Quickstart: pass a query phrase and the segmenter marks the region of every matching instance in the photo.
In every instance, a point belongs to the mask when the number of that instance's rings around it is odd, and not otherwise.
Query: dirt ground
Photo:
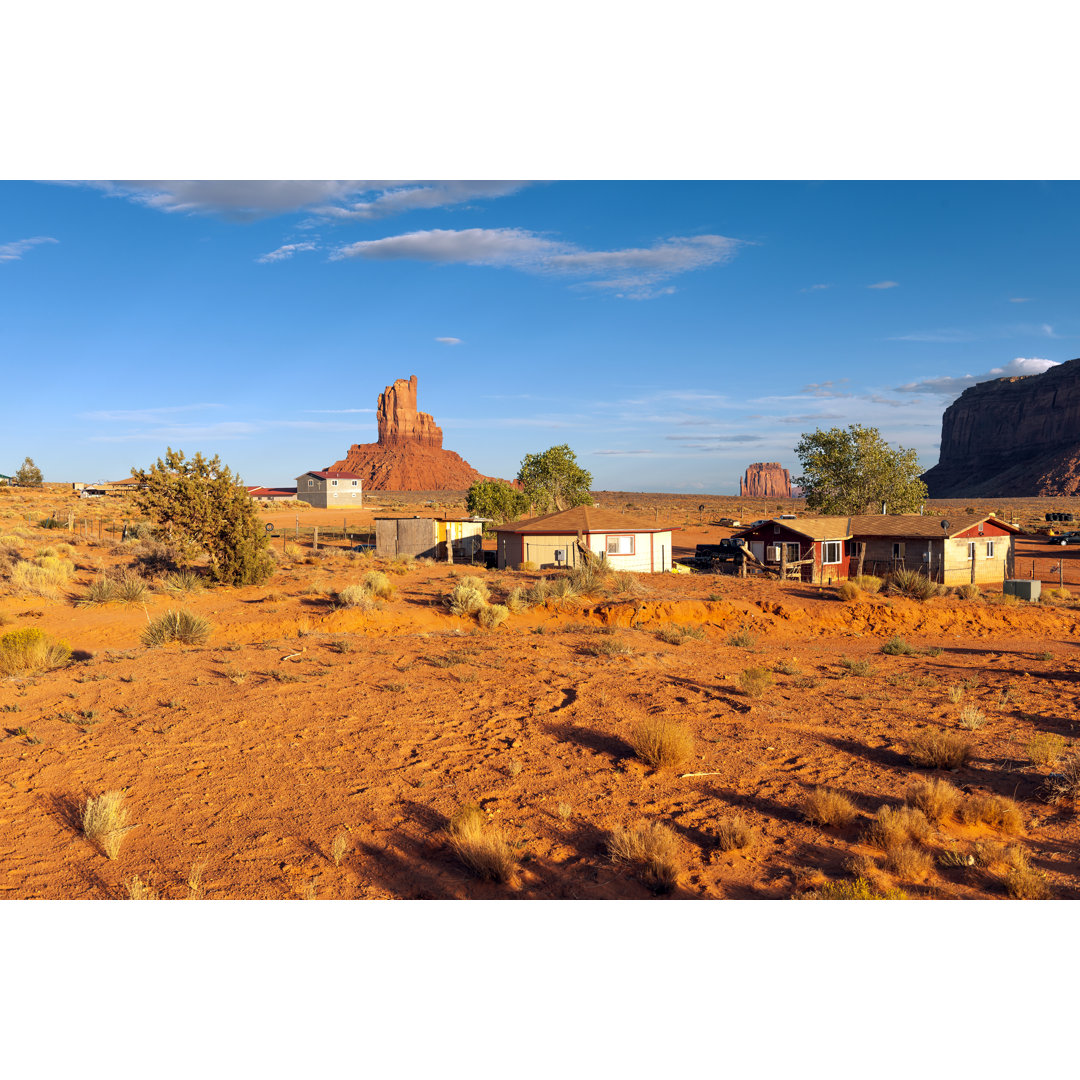
[[[990,590],[974,601],[951,595],[920,602],[878,593],[843,603],[834,589],[706,575],[641,575],[641,594],[600,594],[531,606],[492,631],[448,612],[443,599],[465,570],[436,564],[391,565],[330,547],[318,553],[279,539],[280,569],[264,587],[207,589],[178,601],[156,587],[144,604],[83,607],[73,601],[102,570],[132,563],[125,545],[32,524],[63,492],[0,496],[0,533],[15,538],[24,557],[58,542],[72,543],[77,573],[55,596],[0,595],[0,633],[33,625],[70,643],[78,659],[51,674],[0,680],[0,896],[8,898],[125,898],[134,874],[164,898],[187,898],[192,867],[202,867],[197,896],[208,898],[653,898],[633,866],[611,862],[606,845],[612,829],[660,821],[677,834],[682,871],[670,898],[782,899],[860,875],[914,898],[1004,898],[1007,847],[1019,848],[1056,897],[1080,897],[1076,854],[1080,833],[1074,806],[1047,801],[1044,791],[1053,763],[1035,764],[1028,748],[1042,732],[1076,740],[1080,599],[1011,606]],[[912,780],[936,774],[909,763],[910,740],[935,730],[960,734],[973,746],[969,764],[943,775],[969,797],[994,793],[1017,801],[1024,821],[1020,834],[947,820],[925,840],[933,863],[907,874],[890,871],[866,829],[880,805],[897,806]],[[508,885],[480,882],[454,857],[445,832],[450,816],[473,803],[513,846],[519,870]],[[693,758],[679,770],[655,771],[638,759],[629,743],[634,724],[648,715],[678,720],[694,735]],[[80,813],[87,796],[122,789],[133,826],[113,861],[81,836]],[[209,644],[147,649],[139,638],[149,619],[179,605],[211,620]],[[397,592],[376,612],[334,608],[332,592],[379,566],[390,574]],[[1025,540],[1017,563],[1036,556],[1038,577],[1080,585],[1080,550]],[[805,796],[819,785],[850,797],[859,814],[845,827],[811,825],[800,810]],[[724,852],[717,843],[717,822],[741,814],[757,835],[750,848]],[[479,570],[496,600],[540,575]],[[676,542],[687,547],[727,533],[692,517]],[[770,682],[758,697],[741,685],[746,668],[767,668]],[[917,652],[885,656],[881,645],[899,635]],[[960,727],[961,710],[975,706],[983,718],[972,730]],[[673,625],[692,628],[680,645],[660,639]],[[281,530],[295,510],[273,508],[265,516]],[[330,847],[341,833],[348,851],[336,862]],[[357,527],[381,507],[356,513]]]

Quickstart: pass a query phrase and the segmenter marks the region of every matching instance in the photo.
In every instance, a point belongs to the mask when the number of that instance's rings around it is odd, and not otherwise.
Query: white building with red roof
[[[323,470],[324,471],[309,471],[297,477],[296,498],[318,508],[359,508],[362,504],[362,479],[360,475],[352,472]]]

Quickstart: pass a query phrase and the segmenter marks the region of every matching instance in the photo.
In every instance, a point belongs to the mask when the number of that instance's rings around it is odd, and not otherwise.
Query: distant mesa
[[[931,498],[1072,496],[1080,494],[1080,359],[1074,359],[1036,375],[1007,377],[980,383],[965,390],[943,415],[939,463],[922,476]]]
[[[788,470],[775,461],[750,464],[740,482],[740,496],[758,498],[778,498],[787,499],[792,497],[791,477]]]
[[[430,414],[417,411],[417,378],[414,374],[407,380],[398,378],[379,395],[377,408],[378,442],[373,444],[352,444],[346,457],[328,466],[326,471],[352,473],[361,477],[364,491],[425,491],[466,489],[477,480],[486,478],[454,452],[443,449],[443,433]]]

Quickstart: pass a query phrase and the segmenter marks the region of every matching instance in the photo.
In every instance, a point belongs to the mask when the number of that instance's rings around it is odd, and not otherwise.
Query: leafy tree
[[[43,482],[43,476],[41,470],[38,468],[30,457],[26,457],[23,463],[14,475],[14,480],[16,484],[23,486],[33,486],[40,487]]]
[[[878,430],[854,424],[847,429],[835,428],[804,434],[795,449],[804,473],[792,482],[802,488],[809,508],[827,515],[856,515],[875,511],[884,502],[891,513],[915,513],[928,496],[927,488],[920,478],[920,470],[915,449],[892,448],[883,440]]]
[[[468,490],[466,501],[467,510],[472,515],[491,519],[497,524],[516,518],[528,509],[529,499],[522,491],[501,480],[478,480]]]
[[[528,500],[540,514],[563,510],[592,503],[591,487],[592,475],[577,464],[575,454],[567,444],[550,448],[541,454],[527,454],[523,460],[517,478]]]
[[[189,461],[170,447],[164,457],[148,470],[132,469],[132,476],[147,487],[134,493],[135,504],[157,523],[168,527],[173,541],[205,553],[209,560],[209,572],[212,580],[229,585],[259,584],[270,577],[274,567],[268,549],[269,540],[257,515],[255,504],[246,489],[217,456],[208,461],[199,452]]]

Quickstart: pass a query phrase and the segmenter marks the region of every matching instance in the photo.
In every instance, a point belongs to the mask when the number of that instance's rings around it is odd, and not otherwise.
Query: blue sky
[[[375,441],[375,397],[395,377],[419,376],[420,408],[434,414],[452,448],[483,473],[513,477],[524,454],[566,441],[602,489],[733,493],[748,462],[774,459],[797,472],[793,449],[803,431],[858,422],[878,426],[887,440],[917,449],[926,468],[936,462],[942,410],[967,384],[1001,374],[1036,372],[1080,354],[1076,308],[1080,188],[1072,183],[918,182],[115,182],[87,184],[0,183],[1,472],[11,472],[29,454],[51,480],[118,478],[174,447],[219,455],[250,483],[280,484],[344,456],[350,443]]]

